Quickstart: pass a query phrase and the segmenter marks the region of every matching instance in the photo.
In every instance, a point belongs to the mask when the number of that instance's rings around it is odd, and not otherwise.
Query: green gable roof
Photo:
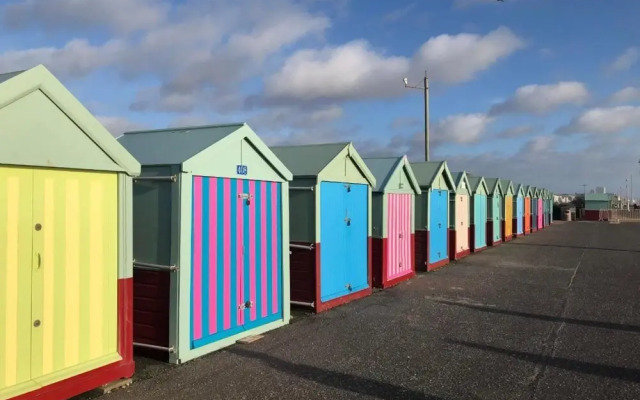
[[[383,158],[365,158],[364,161],[372,173],[376,180],[376,185],[373,189],[374,192],[384,192],[387,185],[390,179],[398,169],[404,169],[404,170],[409,178],[410,184],[416,194],[420,194],[421,190],[406,156],[401,157]]]
[[[496,178],[485,178],[485,181],[488,189],[488,193],[491,194],[495,194],[497,190],[501,196],[503,194],[503,190],[500,181],[500,179]]]
[[[134,131],[126,132],[117,139],[139,160],[142,165],[178,165],[198,154],[202,150],[212,145],[241,128],[245,124],[239,123],[232,124],[152,130]]]
[[[471,195],[471,186],[466,173],[465,171],[460,171],[462,172],[452,172],[452,176],[454,177],[455,187],[456,185],[456,191],[458,191],[463,188],[462,187],[463,182],[464,183],[467,190]]]
[[[0,133],[0,158],[5,164],[96,170],[121,171],[133,176],[140,175],[140,164],[74,96],[44,66],[40,65],[28,70],[7,73],[0,75],[0,109],[5,111],[3,123],[16,128]],[[46,129],[36,129],[32,126],[38,123],[36,118],[49,118]],[[14,151],[16,146],[23,149],[18,152]],[[30,142],[25,146],[24,141]]]
[[[484,192],[488,194],[489,193],[489,189],[484,178],[482,177],[474,176],[470,176],[468,175],[467,177],[470,185],[470,189],[472,194],[476,194],[483,186],[484,188]]]
[[[507,195],[509,191],[513,194],[515,192],[514,189],[514,185],[512,181],[510,180],[504,179],[500,179],[500,183],[504,197],[505,196]]]
[[[441,174],[445,175],[445,180],[450,190],[455,190],[455,184],[452,176],[445,161],[434,161],[430,162],[418,162],[411,163],[412,169],[421,188],[427,188],[431,186],[436,178]]]
[[[246,123],[198,126],[153,130],[135,131],[127,132],[117,139],[126,148],[145,166],[160,165],[180,165],[197,158],[199,154],[219,143],[235,139],[247,140],[281,177],[287,180],[291,180],[291,173],[285,166]]]
[[[282,162],[290,169],[294,176],[302,177],[307,176],[317,176],[349,143],[343,143],[321,144],[292,146],[274,146],[270,148]]]
[[[287,146],[275,146],[270,148],[292,172],[295,177],[315,177],[322,174],[326,167],[330,164],[345,150],[360,172],[373,188],[376,184],[376,179],[369,169],[367,165],[359,155],[351,142],[344,142],[342,143],[318,144]]]

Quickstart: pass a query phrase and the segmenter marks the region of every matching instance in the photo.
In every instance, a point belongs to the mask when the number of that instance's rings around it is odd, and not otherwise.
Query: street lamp
[[[415,89],[419,89],[424,91],[424,121],[425,143],[425,161],[429,162],[429,113],[429,91],[427,71],[425,69],[425,75],[423,81],[423,85],[421,86],[418,85],[414,86],[409,85],[408,77],[403,78],[405,88]]]

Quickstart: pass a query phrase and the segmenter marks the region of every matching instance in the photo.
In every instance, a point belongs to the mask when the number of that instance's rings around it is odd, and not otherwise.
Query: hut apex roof
[[[26,71],[22,70],[21,71],[17,71],[4,73],[0,74],[0,83],[1,83],[19,75],[24,72]]]
[[[474,193],[478,190],[483,183],[483,181],[486,188],[487,184],[486,186],[486,180],[482,177],[477,176],[473,176],[467,175],[470,186],[471,191]],[[487,190],[488,192],[488,188],[487,186]]]
[[[303,145],[291,146],[276,146],[270,148],[295,176],[316,176],[350,143],[342,142],[340,143]]]
[[[167,165],[180,164],[194,156],[204,149],[246,125],[242,123],[233,123],[235,124],[213,125],[190,127],[135,131],[127,132],[118,139],[123,146],[144,165]]]
[[[406,171],[410,181],[409,183],[419,195],[420,191],[419,185],[405,155],[401,157],[395,157],[365,158],[364,161],[376,180],[376,185],[373,189],[374,192],[378,192],[383,191],[396,169],[408,167]]]
[[[453,179],[450,174],[446,165],[446,161],[433,161],[429,162],[420,162],[411,164],[412,168],[417,180],[421,187],[430,186],[433,182],[439,173],[444,169],[445,173],[450,181],[451,186],[455,185],[454,184]]]
[[[372,187],[376,185],[376,179],[351,142],[342,142],[340,143],[299,145],[291,146],[275,146],[271,148],[274,153],[293,174],[296,177],[315,177],[322,174],[326,167],[334,161],[341,153],[346,152],[359,171]]]
[[[485,178],[485,181],[489,191],[491,193],[495,191],[496,185],[499,185],[500,181],[498,178]]]

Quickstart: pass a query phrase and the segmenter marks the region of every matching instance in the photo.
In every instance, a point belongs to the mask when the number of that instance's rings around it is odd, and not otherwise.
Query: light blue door
[[[475,195],[474,198],[474,246],[477,250],[486,246],[486,219],[487,201],[487,197],[483,195]]]
[[[492,197],[493,209],[492,219],[493,225],[493,241],[495,242],[501,240],[501,220],[503,215],[501,206],[502,202],[500,197],[496,196]]]
[[[523,217],[524,199],[522,198],[517,198],[517,204],[516,202],[517,210],[517,229],[516,233],[518,234],[522,234],[523,232]]]
[[[347,184],[339,182],[321,182],[321,237],[320,297],[323,302],[338,298],[368,287],[368,249],[367,244],[368,234],[367,230],[368,222],[368,185],[354,184]]]
[[[432,190],[429,196],[430,203],[429,228],[429,263],[434,263],[442,260],[448,257],[447,247],[448,225],[448,212],[449,194],[447,190]]]
[[[346,193],[346,203],[348,222],[346,225],[347,272],[347,285],[348,291],[353,292],[365,289],[369,286],[368,279],[368,254],[367,250],[368,232],[368,186],[361,184],[351,184]]]
[[[344,183],[321,182],[321,208],[320,212],[321,236],[320,281],[321,301],[327,301],[342,296],[346,291],[345,285],[347,280],[346,269],[346,239],[345,220],[347,212]]]

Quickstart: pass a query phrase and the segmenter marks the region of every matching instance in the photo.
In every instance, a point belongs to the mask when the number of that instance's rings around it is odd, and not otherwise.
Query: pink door
[[[543,227],[543,218],[544,214],[543,209],[543,201],[542,199],[538,199],[538,206],[537,204],[538,212],[537,216],[538,222],[537,226],[539,230],[540,229]]]
[[[409,274],[412,270],[411,243],[411,223],[412,217],[411,213],[413,198],[412,194],[388,194],[387,223],[388,230],[387,245],[387,265],[386,280],[388,281]]]
[[[469,249],[469,200],[469,196],[465,195],[456,195],[456,229],[455,227],[456,234],[456,252],[465,251]]]

